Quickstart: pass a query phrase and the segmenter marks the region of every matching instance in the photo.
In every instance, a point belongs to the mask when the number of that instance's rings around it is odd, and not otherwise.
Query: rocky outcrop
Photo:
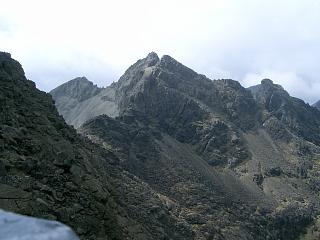
[[[78,100],[79,102],[83,101],[100,93],[103,89],[98,87],[88,80],[87,78],[83,77],[78,77],[66,83],[51,91],[50,93],[54,99],[62,98],[63,97],[68,96],[71,98]]]
[[[79,239],[72,230],[68,227],[56,221],[51,221],[29,217],[0,210],[0,233],[1,239],[6,240],[22,239],[27,240],[79,240]]]

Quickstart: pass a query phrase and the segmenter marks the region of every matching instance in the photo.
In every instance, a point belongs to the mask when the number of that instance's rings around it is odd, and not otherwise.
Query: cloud
[[[319,84],[318,56],[320,56],[320,31],[319,27],[320,17],[320,2],[313,0],[284,0],[280,1],[272,0],[265,1],[247,0],[204,0],[200,1],[188,0],[165,0],[161,1],[145,0],[130,1],[126,0],[109,1],[97,0],[86,1],[78,0],[58,1],[34,0],[24,1],[10,0],[2,3],[0,10],[0,45],[5,51],[10,51],[14,57],[22,63],[29,78],[34,80],[41,89],[48,91],[63,82],[80,75],[85,75],[99,85],[105,86],[118,79],[125,70],[138,59],[146,56],[149,51],[156,51],[159,55],[168,54],[197,71],[213,78],[233,78],[244,83],[250,77],[265,78],[264,74],[271,74],[278,79],[274,82],[282,83],[291,94],[311,102],[320,98],[316,91]],[[5,29],[6,35],[1,30]]]

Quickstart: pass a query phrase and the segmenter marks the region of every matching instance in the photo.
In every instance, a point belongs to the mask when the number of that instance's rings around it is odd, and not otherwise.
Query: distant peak
[[[159,66],[162,68],[172,72],[178,72],[182,73],[182,72],[186,75],[188,75],[187,79],[188,78],[190,78],[198,76],[198,75],[196,72],[189,68],[184,65],[172,57],[168,55],[163,55],[160,61]]]
[[[149,53],[145,59],[146,62],[148,67],[156,65],[159,61],[160,60],[158,56],[155,52],[150,52],[152,53]]]
[[[147,59],[155,59],[159,60],[159,59],[158,55],[154,52],[153,51],[151,52],[147,55]]]
[[[285,91],[283,87],[281,85],[277,84],[275,84],[272,80],[265,78],[267,79],[263,79],[261,82],[261,86],[265,89],[271,89],[276,90]]]
[[[161,59],[162,62],[177,62],[175,59],[168,55],[163,55]]]
[[[261,84],[266,85],[273,85],[273,81],[270,79],[263,79],[261,82]]]
[[[68,96],[77,99],[81,101],[85,100],[93,96],[98,94],[103,88],[100,88],[95,85],[85,77],[77,77],[59,86],[51,91],[50,92],[54,99],[56,99],[59,97],[64,96]]]
[[[163,65],[165,66],[172,65],[182,65],[182,64],[172,57],[168,55],[163,55],[161,58],[160,62],[162,66]]]
[[[69,81],[69,83],[72,82],[81,82],[92,83],[92,82],[88,80],[85,76],[81,76],[83,77],[77,77]]]

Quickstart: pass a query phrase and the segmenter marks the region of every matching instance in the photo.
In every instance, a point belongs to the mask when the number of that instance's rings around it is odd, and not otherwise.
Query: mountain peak
[[[87,82],[92,83],[92,82],[88,80],[85,76],[81,76],[83,77],[77,77],[69,81],[69,82],[73,81],[74,82]]]
[[[261,84],[266,85],[273,85],[273,81],[270,79],[262,79],[261,82]]]
[[[172,64],[182,64],[177,61],[177,60],[172,57],[168,55],[163,55],[161,59],[161,63]]]
[[[263,92],[267,93],[271,93],[271,94],[275,91],[279,91],[283,94],[288,95],[288,94],[281,85],[276,84],[270,79],[269,79],[266,78],[261,80],[261,84],[255,85],[248,88],[251,92],[255,98],[257,98],[257,94]]]
[[[159,60],[159,58],[156,52],[153,51],[151,52],[147,55],[147,59],[155,59]]]
[[[287,93],[281,85],[277,84],[276,84],[270,79],[266,79],[268,78],[261,80],[261,86],[264,88],[271,89],[275,89],[281,91],[283,91],[286,95]]]
[[[80,102],[85,100],[99,93],[102,89],[103,88],[100,88],[95,85],[85,77],[77,77],[61,85],[54,89],[50,92],[54,99],[56,99],[62,96],[68,96],[78,100]]]
[[[150,67],[155,65],[159,62],[159,58],[157,54],[154,52],[150,52],[145,59],[145,60],[147,67]]]

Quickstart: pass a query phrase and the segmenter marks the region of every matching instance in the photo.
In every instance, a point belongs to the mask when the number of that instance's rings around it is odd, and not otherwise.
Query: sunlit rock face
[[[3,240],[79,240],[75,233],[67,226],[59,222],[55,221],[51,221],[30,217],[29,217],[0,210],[0,238]]]

